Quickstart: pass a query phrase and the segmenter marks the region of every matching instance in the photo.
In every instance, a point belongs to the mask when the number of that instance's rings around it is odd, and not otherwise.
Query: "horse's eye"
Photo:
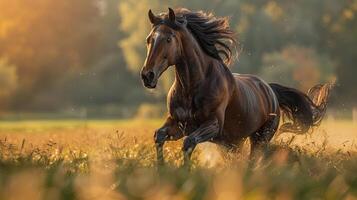
[[[168,43],[172,42],[171,41],[171,37],[168,37],[167,40]]]

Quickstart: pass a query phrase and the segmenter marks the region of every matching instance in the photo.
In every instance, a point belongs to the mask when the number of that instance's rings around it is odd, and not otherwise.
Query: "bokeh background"
[[[357,199],[357,97],[357,0],[124,0],[0,0],[0,199],[48,199],[52,200],[69,199],[146,199],[150,200],[163,199],[206,199],[210,200],[219,199]],[[147,90],[142,85],[139,73],[146,55],[145,39],[150,29],[147,13],[150,7],[155,13],[166,12],[169,6],[209,11],[219,16],[229,16],[232,29],[237,33],[239,56],[230,67],[233,72],[257,74],[270,82],[276,82],[306,91],[316,83],[336,82],[325,121],[310,133],[298,135],[288,133],[275,135],[270,146],[254,159],[249,159],[249,141],[245,143],[240,154],[223,150],[210,143],[199,144],[194,153],[192,170],[182,169],[182,140],[168,143],[164,147],[166,165],[157,169],[153,135],[156,129],[162,125],[167,91],[173,80],[173,69],[168,70],[161,79],[156,90]]]
[[[166,12],[168,7],[184,7],[194,10],[210,11],[219,16],[229,16],[232,29],[236,31],[240,42],[238,59],[230,66],[233,72],[258,74],[270,82],[277,82],[306,91],[315,84],[323,82],[337,82],[330,105],[329,116],[337,118],[353,118],[354,113],[357,118],[357,76],[357,0],[211,0],[171,0],[167,1],[151,0],[38,0],[34,1],[14,0],[0,0],[0,119],[46,118],[123,118],[140,117],[144,118],[159,117],[165,113],[165,99],[166,93],[172,82],[172,69],[162,78],[158,89],[152,91],[142,88],[139,72],[146,55],[145,38],[151,28],[146,14],[150,7],[155,13]]]

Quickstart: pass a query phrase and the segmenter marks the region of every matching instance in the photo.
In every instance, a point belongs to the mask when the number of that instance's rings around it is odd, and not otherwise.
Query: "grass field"
[[[165,147],[166,166],[158,168],[155,164],[155,153],[152,140],[154,130],[161,125],[161,120],[123,120],[119,121],[99,120],[87,121],[58,120],[54,121],[14,121],[0,122],[0,199],[154,199],[271,199],[357,199],[357,156],[356,151],[357,125],[349,121],[324,121],[321,127],[306,135],[296,135],[282,134],[274,138],[273,144],[255,159],[248,159],[248,142],[241,154],[222,151],[212,144],[200,144],[193,156],[193,165],[190,171],[180,167],[182,160],[180,149],[182,141],[168,143]]]

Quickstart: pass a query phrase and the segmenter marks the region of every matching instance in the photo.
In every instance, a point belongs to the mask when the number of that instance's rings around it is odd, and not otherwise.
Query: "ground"
[[[199,145],[193,156],[193,165],[190,170],[180,167],[182,160],[181,151],[181,141],[171,143],[165,146],[165,158],[168,165],[161,167],[156,166],[153,144],[153,131],[162,124],[162,120],[56,120],[54,121],[14,121],[0,122],[0,199],[264,199],[268,198],[277,199],[357,199],[357,147],[354,142],[357,137],[357,124],[347,120],[341,121],[327,120],[311,133],[303,135],[283,134],[276,136],[271,146],[255,159],[248,159],[248,143],[241,154],[224,151],[211,144]]]

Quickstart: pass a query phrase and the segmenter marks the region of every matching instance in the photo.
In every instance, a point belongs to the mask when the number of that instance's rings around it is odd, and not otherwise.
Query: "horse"
[[[251,153],[260,148],[267,145],[277,131],[300,133],[304,133],[319,125],[326,111],[329,93],[331,88],[329,84],[322,84],[312,87],[307,95],[295,88],[286,87],[276,83],[269,84],[255,75],[232,73],[228,67],[234,56],[234,48],[237,43],[234,31],[230,30],[228,17],[217,17],[212,14],[201,11],[191,11],[185,8],[178,8],[174,10],[170,8],[168,12],[156,15],[149,9],[148,16],[152,28],[146,39],[147,47],[147,55],[141,71],[141,78],[144,86],[152,89],[156,87],[159,77],[172,65],[175,69],[175,79],[172,86],[167,95],[167,103],[168,113],[163,126],[155,131],[154,138],[156,149],[157,161],[160,165],[164,163],[163,147],[165,142],[178,140],[184,137],[182,150],[184,158],[184,165],[190,162],[191,155],[198,143],[211,142],[229,148],[239,148],[248,137],[251,144]],[[280,118],[285,119],[283,124],[279,128]]]

